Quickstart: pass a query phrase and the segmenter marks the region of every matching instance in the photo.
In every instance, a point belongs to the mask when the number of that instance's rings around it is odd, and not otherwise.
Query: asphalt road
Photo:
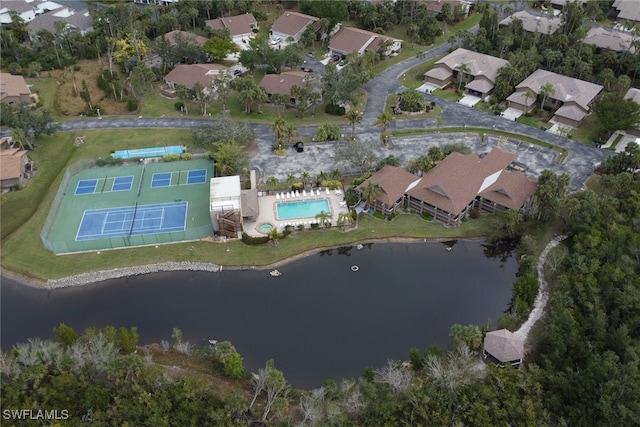
[[[566,138],[455,103],[424,93],[425,100],[435,102],[441,109],[445,127],[481,127],[530,136],[567,149],[569,153],[563,164],[558,163],[558,153],[511,139],[504,147],[518,152],[517,161],[526,167],[526,173],[535,178],[545,167],[557,173],[569,173],[571,177],[570,189],[574,191],[582,188],[596,166],[613,152],[582,144]],[[383,109],[387,95],[400,92],[406,89],[398,82],[398,77],[408,69],[420,63],[445,54],[450,48],[449,43],[430,50],[421,58],[413,57],[394,65],[375,77],[364,86],[368,93],[368,99],[362,122],[356,126],[356,135],[362,140],[370,143],[377,155],[382,158],[393,155],[401,159],[404,165],[408,161],[426,153],[430,146],[462,142],[472,147],[475,152],[483,153],[488,151],[499,142],[498,138],[488,138],[484,145],[476,134],[441,134],[393,138],[391,148],[383,148],[380,142],[380,130],[375,124],[377,117]],[[256,135],[255,149],[250,154],[251,166],[259,171],[259,179],[266,180],[270,175],[284,180],[289,173],[299,174],[302,170],[314,175],[322,171],[328,172],[337,168],[346,174],[356,173],[347,165],[334,162],[334,143],[322,143],[306,144],[303,154],[290,149],[285,156],[275,156],[271,150],[274,139],[270,125],[256,125],[254,127]],[[74,131],[88,129],[164,128],[194,129],[209,121],[205,118],[104,118],[98,119],[71,121],[59,123],[61,131]],[[391,123],[389,129],[415,129],[435,127],[435,119],[399,119]],[[297,129],[300,136],[312,136],[317,127],[302,127]],[[307,57],[308,64],[314,71],[323,72],[322,64]],[[342,127],[346,136],[351,133],[350,127],[346,124]]]

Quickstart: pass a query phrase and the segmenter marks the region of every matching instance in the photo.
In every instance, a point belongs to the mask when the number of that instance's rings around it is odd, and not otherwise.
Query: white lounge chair
[[[347,203],[344,201],[340,202],[339,201],[339,206],[342,207],[347,207]]]
[[[328,187],[325,189],[326,195],[330,195],[330,191]]]
[[[289,199],[291,197],[289,192],[286,193],[286,198]]]
[[[297,197],[301,197],[300,196],[299,190],[296,190],[295,192],[295,196]]]
[[[279,200],[280,198],[280,194],[278,193],[276,193],[276,199]]]
[[[335,195],[339,196],[342,195],[342,191],[337,189],[335,191]]]
[[[316,191],[316,195],[319,196],[320,194],[320,189],[317,189]]]
[[[304,188],[302,193],[303,197],[306,197],[307,196],[306,191]]]

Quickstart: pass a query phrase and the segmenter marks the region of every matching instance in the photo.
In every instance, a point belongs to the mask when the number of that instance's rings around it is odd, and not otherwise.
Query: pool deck
[[[270,223],[280,231],[283,231],[286,225],[291,225],[295,226],[302,225],[308,229],[311,223],[317,223],[316,217],[297,218],[282,220],[278,220],[276,216],[276,202],[299,201],[321,199],[327,199],[331,212],[331,226],[336,226],[339,214],[342,212],[348,212],[348,208],[344,202],[344,194],[338,190],[338,195],[335,190],[330,190],[327,195],[326,189],[322,188],[318,196],[314,190],[314,195],[310,195],[308,190],[305,197],[301,191],[298,196],[288,197],[278,199],[275,191],[270,194],[263,193],[259,193],[258,201],[259,205],[259,216],[253,221],[245,221],[243,225],[244,231],[251,236],[256,237],[266,236],[266,233],[258,231],[258,226],[263,223]],[[286,192],[277,192],[280,196]],[[290,194],[294,192],[287,192]]]

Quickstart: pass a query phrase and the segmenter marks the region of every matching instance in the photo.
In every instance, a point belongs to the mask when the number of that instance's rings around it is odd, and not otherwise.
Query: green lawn
[[[455,91],[447,89],[437,89],[433,91],[432,92],[433,95],[444,99],[452,102],[456,102],[461,98]]]
[[[571,137],[575,140],[588,145],[592,145],[593,143],[603,131],[603,128],[596,114],[592,113],[585,118],[582,123],[581,126],[571,131]]]
[[[516,120],[520,123],[539,129],[545,127],[543,128],[547,129],[551,127],[546,122],[533,117],[529,117],[524,115],[521,116]]]

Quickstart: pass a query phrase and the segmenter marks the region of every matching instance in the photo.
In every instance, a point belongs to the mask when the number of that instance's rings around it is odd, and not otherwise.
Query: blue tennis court
[[[154,173],[152,177],[151,186],[151,188],[166,187],[171,185],[172,172],[166,172],[162,173]]]
[[[182,231],[186,229],[186,218],[188,201],[161,204],[141,205],[113,208],[85,210],[76,237],[75,241],[91,240],[110,237],[138,235]]]
[[[77,185],[75,192],[75,195],[94,194],[98,183],[98,179],[91,179],[89,180],[80,180]]]
[[[121,176],[113,178],[115,179],[112,185],[112,190],[110,191],[127,191],[131,190],[133,183],[134,177],[132,176]]]
[[[201,169],[197,170],[190,170],[188,173],[187,180],[187,184],[199,184],[204,183],[206,182],[207,172],[205,169]]]

